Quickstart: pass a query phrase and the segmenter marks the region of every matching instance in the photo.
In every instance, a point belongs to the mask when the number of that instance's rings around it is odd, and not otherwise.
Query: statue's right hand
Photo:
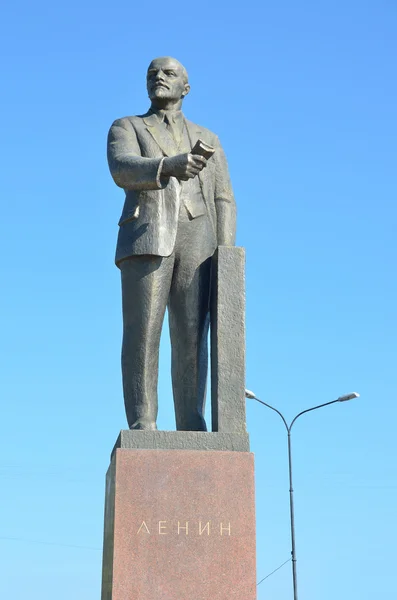
[[[175,177],[181,180],[187,180],[195,177],[207,164],[207,160],[203,157],[199,155],[195,155],[188,153],[174,156],[175,157],[166,157],[163,164],[162,175],[166,177]]]

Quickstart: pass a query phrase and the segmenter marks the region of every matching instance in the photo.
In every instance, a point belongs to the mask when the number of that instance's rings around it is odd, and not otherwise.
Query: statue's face
[[[179,101],[189,92],[190,87],[186,80],[186,75],[181,64],[173,58],[163,58],[155,59],[149,66],[147,74],[147,87],[149,98],[153,101],[157,100]]]

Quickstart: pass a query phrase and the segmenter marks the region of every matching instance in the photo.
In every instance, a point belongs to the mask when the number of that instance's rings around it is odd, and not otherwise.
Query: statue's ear
[[[184,97],[190,92],[190,88],[191,89],[189,84],[187,82],[184,86],[184,90],[182,94],[182,97]]]

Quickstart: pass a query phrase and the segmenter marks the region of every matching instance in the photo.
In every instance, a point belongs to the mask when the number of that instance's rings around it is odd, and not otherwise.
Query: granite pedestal
[[[115,447],[107,476],[103,567],[102,600],[252,600],[256,599],[254,476],[253,456],[250,452],[208,449],[208,436],[217,434],[203,434],[204,449],[150,449],[134,448],[132,438],[141,432],[123,432]],[[199,437],[195,447],[200,447],[200,435],[196,433]]]

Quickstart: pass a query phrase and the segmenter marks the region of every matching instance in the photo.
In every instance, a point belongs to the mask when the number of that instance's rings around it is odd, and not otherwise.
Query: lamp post
[[[304,414],[335,403],[348,401],[359,397],[359,394],[355,392],[341,396],[335,400],[304,410],[295,416],[289,425],[281,412],[272,406],[261,400],[251,391],[246,389],[245,394],[246,398],[255,400],[277,413],[281,418],[287,430],[288,448],[289,480],[290,515],[291,539],[291,552],[292,564],[293,584],[294,600],[298,600],[296,563],[295,534],[294,502],[292,476],[292,461],[291,438],[291,429],[298,418]]]

